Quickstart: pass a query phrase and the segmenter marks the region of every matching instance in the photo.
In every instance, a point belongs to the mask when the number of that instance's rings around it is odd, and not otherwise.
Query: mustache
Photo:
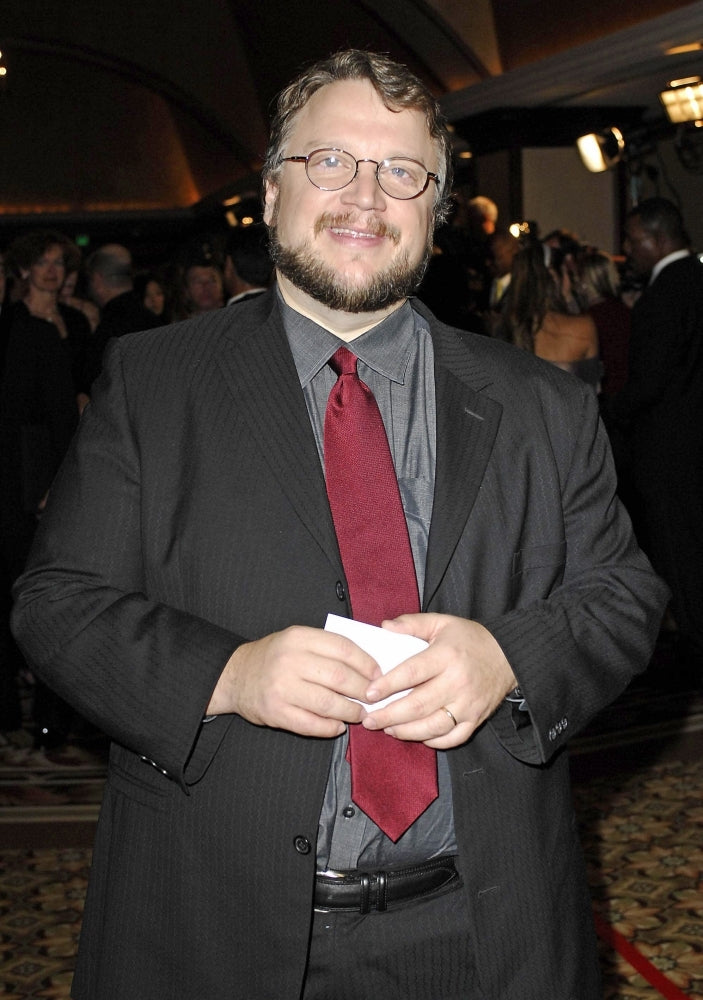
[[[337,214],[330,212],[325,212],[315,221],[314,232],[317,237],[326,228],[354,228],[354,225],[359,223],[359,219],[354,217],[354,213]],[[369,217],[358,227],[364,232],[380,237],[388,238],[396,245],[400,239],[400,231],[394,226],[389,225],[382,220],[374,217]]]

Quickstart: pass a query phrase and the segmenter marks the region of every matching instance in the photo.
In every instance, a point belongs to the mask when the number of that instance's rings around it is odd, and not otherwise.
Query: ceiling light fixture
[[[674,81],[669,84],[669,89],[662,91],[659,96],[669,119],[673,123],[679,124],[684,122],[697,121],[703,119],[703,84],[700,77],[693,77]]]
[[[665,50],[665,55],[674,55],[685,54],[703,50],[703,41],[695,41],[693,42],[671,47]]]
[[[603,172],[615,166],[623,157],[625,146],[625,141],[622,133],[618,128],[613,126],[600,132],[583,135],[577,139],[577,147],[583,163],[588,170],[595,173]]]

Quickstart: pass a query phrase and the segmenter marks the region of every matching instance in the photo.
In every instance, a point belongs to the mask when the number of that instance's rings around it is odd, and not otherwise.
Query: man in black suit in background
[[[263,293],[269,286],[271,281],[273,266],[268,250],[268,237],[263,223],[255,223],[250,225],[233,227],[229,232],[225,248],[225,260],[223,272],[223,279],[228,296],[227,305],[231,305]]]
[[[100,310],[100,321],[90,340],[87,361],[87,385],[91,384],[100,372],[104,350],[110,339],[134,332],[150,329],[159,325],[159,319],[145,307],[134,290],[134,276],[132,256],[127,247],[117,244],[106,244],[92,253],[86,262],[86,273],[90,295]]]
[[[679,634],[678,646],[681,679],[699,682],[703,674],[703,263],[692,252],[679,208],[666,199],[657,197],[643,201],[627,215],[624,248],[634,272],[649,282],[633,308],[628,380],[616,402],[617,421],[624,438],[629,464],[629,502],[638,538],[653,564],[672,590],[672,610]]]
[[[647,665],[666,593],[635,543],[628,518],[617,501],[612,463],[592,391],[556,368],[506,344],[448,328],[412,297],[432,248],[433,228],[445,212],[451,185],[451,143],[436,102],[418,78],[386,57],[351,49],[307,69],[280,96],[264,171],[265,207],[277,277],[276,288],[239,305],[113,342],[66,464],[53,488],[30,564],[17,588],[15,629],[36,670],[113,739],[74,985],[74,1000],[365,1000],[598,1000],[600,989],[591,907],[571,800],[566,742]],[[343,379],[365,398],[345,432],[380,424],[357,415],[375,400],[387,435],[386,490],[360,528],[364,535],[391,506],[403,522],[389,558],[366,561],[366,576],[349,572],[349,543],[327,499],[345,435],[327,435]],[[397,753],[435,765],[436,797],[389,835],[351,785],[346,745],[369,739],[376,772]],[[356,601],[384,569],[380,597],[397,595],[401,548],[417,594],[396,600],[408,612],[385,622],[385,639],[421,638],[429,645],[385,675],[357,643],[324,629],[328,613],[354,618]],[[349,492],[355,500],[371,456],[362,441]],[[418,799],[417,768],[388,788]],[[351,372],[335,373],[355,354],[363,389]]]

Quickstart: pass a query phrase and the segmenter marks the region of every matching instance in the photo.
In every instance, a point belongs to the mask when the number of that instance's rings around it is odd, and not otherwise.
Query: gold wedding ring
[[[451,721],[453,726],[456,727],[458,723],[454,715],[446,706],[442,706],[440,710],[444,711]]]

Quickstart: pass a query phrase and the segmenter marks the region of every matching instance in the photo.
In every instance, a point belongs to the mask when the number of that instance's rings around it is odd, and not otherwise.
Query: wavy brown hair
[[[38,229],[28,231],[15,239],[8,248],[5,259],[6,267],[19,278],[22,272],[29,270],[44,254],[51,246],[60,246],[63,252],[64,264],[67,271],[79,269],[81,260],[80,249],[67,237],[58,231],[47,229]]]

